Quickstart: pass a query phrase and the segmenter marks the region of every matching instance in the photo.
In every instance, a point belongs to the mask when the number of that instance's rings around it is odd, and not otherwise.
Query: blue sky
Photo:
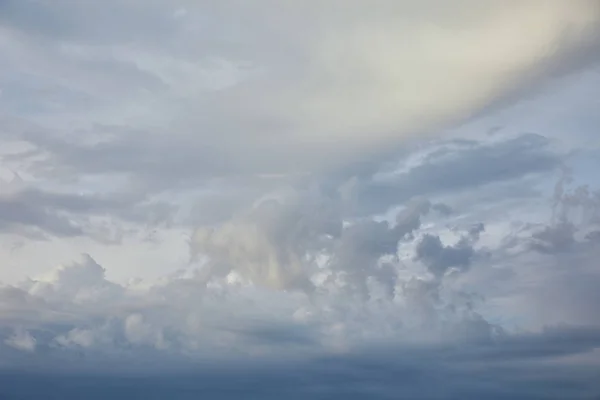
[[[273,1],[110,0],[103,2],[0,0],[0,398],[35,398],[42,393],[66,399],[149,396],[183,399],[206,395],[216,398],[414,398],[581,399],[600,395],[600,320],[599,316],[600,192],[597,175],[600,165],[600,65],[600,4],[592,0],[473,1]]]

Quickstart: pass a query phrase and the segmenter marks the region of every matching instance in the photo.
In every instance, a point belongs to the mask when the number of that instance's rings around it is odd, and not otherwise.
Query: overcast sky
[[[0,399],[61,398],[210,398],[422,399],[590,399],[600,396],[600,183],[600,2],[593,0],[394,0],[220,0],[107,0],[102,2],[63,0],[0,0]]]

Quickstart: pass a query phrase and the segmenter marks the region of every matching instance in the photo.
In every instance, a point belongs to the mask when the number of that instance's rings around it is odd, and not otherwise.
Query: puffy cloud
[[[162,331],[156,331],[144,320],[144,316],[140,314],[131,314],[124,320],[124,330],[125,336],[130,343],[137,345],[150,345],[155,347],[158,349],[163,349],[168,347],[168,342],[165,341]]]
[[[488,249],[493,257],[478,258],[478,244],[486,230],[483,223],[467,224],[456,245],[443,245],[441,233],[428,233],[428,225],[424,221],[432,207],[428,200],[414,199],[399,210],[391,222],[368,219],[344,219],[339,211],[344,209],[343,198],[316,190],[302,191],[292,190],[277,198],[265,199],[246,212],[212,228],[199,228],[191,243],[193,249],[203,262],[154,284],[117,284],[106,279],[104,269],[87,254],[78,262],[58,267],[51,273],[2,290],[5,303],[4,320],[8,327],[17,323],[26,326],[31,337],[54,352],[84,351],[91,356],[129,351],[147,355],[154,351],[170,354],[226,354],[233,351],[249,354],[296,354],[299,348],[308,355],[312,351],[338,351],[399,336],[399,342],[418,340],[443,341],[489,342],[504,330],[475,310],[480,307],[477,293],[461,288],[460,283],[471,276],[470,266],[477,260],[478,266],[497,262],[504,249]],[[409,268],[400,258],[399,247],[413,242],[416,257],[435,278],[424,276],[416,265]],[[529,294],[539,296],[555,283],[549,280]],[[445,274],[450,268],[457,268],[459,275]],[[23,310],[37,310],[28,316]],[[585,317],[572,322],[586,322]]]
[[[11,364],[44,371],[61,362],[68,376],[75,376],[75,369],[100,374],[121,374],[122,367],[146,375],[184,369],[204,379],[203,360],[213,360],[232,377],[236,376],[231,359],[244,369],[247,362],[265,367],[255,381],[287,379],[291,376],[314,382],[313,394],[325,387],[340,394],[344,386],[327,379],[356,379],[353,393],[367,394],[374,383],[382,388],[396,387],[387,377],[400,371],[444,385],[447,390],[436,394],[420,384],[402,385],[403,390],[417,398],[452,393],[463,396],[490,394],[512,397],[549,394],[549,385],[534,385],[535,378],[525,374],[524,365],[536,365],[542,376],[553,379],[560,375],[576,396],[594,379],[583,375],[582,357],[594,360],[598,337],[592,310],[597,274],[592,267],[596,248],[580,235],[583,224],[576,222],[576,243],[570,252],[532,252],[528,243],[539,227],[530,228],[517,257],[505,254],[502,245],[487,249],[492,257],[476,258],[481,246],[495,228],[494,223],[468,223],[459,228],[437,226],[433,232],[430,222],[431,202],[420,198],[407,203],[388,221],[343,216],[345,197],[329,192],[296,189],[257,202],[254,207],[213,228],[201,228],[192,245],[204,261],[156,283],[115,284],[106,279],[105,270],[87,255],[76,263],[57,267],[52,273],[0,291],[4,309],[0,323],[3,345],[0,352]],[[509,265],[515,274],[507,279],[485,279],[497,287],[463,285],[483,274],[496,273]],[[504,307],[503,316],[523,316],[535,321],[526,331],[514,329],[489,307]],[[211,390],[189,385],[190,393],[225,395],[227,388],[215,382]],[[399,246],[413,245],[420,262],[413,266],[410,259],[400,260]],[[331,367],[348,366],[332,375],[312,375],[311,370],[325,361]],[[491,386],[479,387],[465,372],[474,368]],[[507,290],[519,289],[507,298],[517,302],[518,312],[505,302]],[[445,245],[447,234],[460,235],[456,245]],[[283,392],[271,385],[264,389],[265,396]],[[436,278],[431,280],[418,266],[422,263]],[[293,283],[298,272],[307,286]],[[542,327],[562,322],[573,325],[551,328]],[[10,386],[15,393],[24,393],[22,385]],[[458,274],[443,274],[451,267],[458,267]],[[28,316],[22,312],[28,307],[38,312]],[[21,349],[28,343],[36,344],[24,353]],[[130,383],[138,392],[142,389],[136,381]],[[574,259],[581,261],[575,270],[571,265]],[[273,360],[287,365],[271,367]],[[377,364],[377,374],[367,374]],[[572,191],[565,189],[565,198],[570,198]],[[28,352],[34,359],[22,358]],[[483,303],[479,294],[489,298]]]
[[[52,302],[72,302],[76,304],[89,302],[96,303],[100,303],[109,298],[113,298],[120,295],[120,287],[108,281],[104,278],[105,269],[99,265],[88,255],[83,255],[81,261],[66,265],[59,266],[49,274],[37,278],[24,283],[22,286],[29,293],[35,296],[38,295]]]
[[[407,329],[407,333],[435,327],[427,336],[431,340],[441,340],[448,329],[460,331],[458,326],[471,320],[472,316],[460,303],[448,308],[453,301],[451,292],[443,292],[438,283],[428,283],[418,278],[405,285],[399,275],[401,268],[397,252],[399,242],[410,242],[422,225],[422,218],[429,214],[432,205],[427,200],[415,199],[398,212],[392,223],[368,219],[346,220],[342,217],[343,198],[316,190],[293,190],[279,198],[261,200],[255,207],[225,223],[212,228],[199,228],[191,241],[192,251],[206,260],[187,271],[183,271],[154,284],[117,284],[106,279],[104,268],[88,255],[83,255],[80,261],[56,267],[53,271],[4,290],[8,304],[5,322],[9,327],[17,321],[30,327],[31,336],[50,350],[49,359],[73,352],[83,352],[95,360],[99,355],[132,350],[136,354],[151,354],[156,351],[166,354],[221,355],[236,351],[242,354],[300,354],[299,349],[310,354],[320,351],[337,351],[384,338],[398,330]],[[413,288],[429,286],[431,295],[421,296]],[[22,314],[23,304],[36,310],[38,314]],[[404,318],[396,321],[388,318],[395,312]],[[365,319],[372,320],[369,325],[362,325]]]
[[[328,236],[338,236],[342,226],[341,218],[333,208],[326,202],[316,204],[310,199],[293,199],[288,203],[283,203],[276,200],[265,200],[238,221],[234,219],[216,228],[200,228],[195,232],[192,246],[194,253],[208,255],[212,261],[211,267],[214,271],[225,275],[234,270],[252,282],[275,288],[302,288],[307,289],[310,284],[305,273],[307,262],[306,257],[316,254],[326,243]]]
[[[75,346],[80,346],[84,348],[88,348],[93,346],[95,341],[94,332],[89,330],[84,329],[74,328],[64,335],[60,336],[56,338],[57,343],[61,345],[66,347]]]
[[[320,192],[310,192],[309,197],[294,195],[286,198],[265,200],[245,214],[216,227],[203,227],[197,230],[192,239],[193,255],[200,254],[209,257],[210,274],[225,276],[234,272],[252,283],[276,289],[300,289],[308,292],[315,288],[311,276],[319,272],[330,271],[327,280],[343,278],[351,289],[368,296],[367,281],[373,278],[388,286],[388,292],[393,295],[395,280],[395,268],[390,264],[380,262],[383,256],[396,256],[399,241],[411,236],[421,225],[421,217],[429,213],[431,206],[427,200],[412,200],[398,214],[393,225],[383,221],[364,220],[346,221],[340,211],[344,209],[344,200],[336,196],[330,197]]]

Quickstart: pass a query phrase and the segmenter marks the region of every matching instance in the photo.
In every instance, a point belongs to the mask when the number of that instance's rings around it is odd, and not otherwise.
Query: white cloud
[[[63,346],[68,347],[73,345],[78,346],[85,348],[89,348],[93,346],[95,342],[94,332],[90,330],[76,328],[71,330],[66,334],[56,338],[57,343]]]
[[[28,330],[7,334],[6,344],[56,346],[63,351],[86,351],[92,358],[104,354],[159,352],[165,354],[187,354],[188,358],[224,357],[235,352],[248,355],[295,356],[344,351],[385,342],[399,343],[490,342],[500,333],[515,334],[512,324],[504,324],[506,316],[522,320],[519,326],[537,332],[549,323],[594,324],[590,308],[584,308],[594,293],[576,276],[583,273],[588,282],[600,280],[594,270],[595,248],[590,235],[596,225],[575,225],[578,233],[570,249],[546,248],[543,254],[526,243],[532,239],[545,240],[539,228],[522,232],[516,257],[508,251],[516,245],[500,240],[484,249],[477,243],[486,232],[470,223],[452,228],[452,234],[462,237],[456,245],[443,245],[437,234],[444,234],[443,222],[422,224],[422,218],[429,218],[430,202],[417,199],[400,210],[393,224],[365,219],[343,220],[336,211],[344,208],[342,198],[312,190],[266,201],[219,227],[196,235],[192,247],[209,260],[156,282],[119,284],[107,280],[104,269],[87,254],[77,263],[60,266],[50,273],[3,290],[4,308],[0,326],[26,325]],[[559,200],[572,213],[578,209],[590,210],[591,195],[565,189]],[[396,251],[398,244],[413,243],[411,265],[401,262]],[[577,295],[557,285],[566,279],[581,290]],[[423,247],[424,238],[437,238],[432,249]],[[564,268],[577,259],[581,266],[571,272]],[[555,291],[555,301],[548,297],[549,291]],[[452,267],[462,267],[449,274],[445,272]],[[540,310],[554,310],[554,315],[546,314]],[[564,303],[567,295],[573,299]]]
[[[113,299],[121,294],[118,286],[105,280],[105,270],[99,265],[88,255],[83,255],[81,261],[68,265],[61,265],[45,276],[41,276],[23,284],[24,288],[33,295],[42,297],[50,301],[55,301],[61,303],[67,301],[75,304],[86,303],[101,303],[109,299]]]

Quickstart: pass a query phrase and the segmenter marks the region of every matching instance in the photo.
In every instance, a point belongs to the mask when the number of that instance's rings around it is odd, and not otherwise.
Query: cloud
[[[320,351],[336,351],[387,336],[395,330],[419,331],[429,324],[436,327],[425,336],[438,341],[447,330],[472,318],[444,308],[454,301],[436,284],[416,279],[407,287],[399,275],[401,267],[397,254],[398,243],[411,241],[431,209],[430,201],[417,198],[400,210],[392,223],[361,219],[346,221],[340,213],[342,199],[316,190],[293,190],[279,198],[264,199],[246,212],[212,228],[200,227],[191,241],[192,251],[205,260],[186,271],[181,271],[158,282],[120,284],[107,280],[104,268],[88,255],[73,263],[59,266],[49,273],[26,280],[15,287],[8,286],[0,292],[7,301],[0,323],[10,327],[18,323],[28,327],[28,332],[47,353],[38,355],[43,360],[65,357],[75,351],[83,351],[92,359],[123,352],[149,356],[155,352],[179,355],[188,353],[194,360],[205,355],[222,357],[228,353],[257,354],[262,356],[313,354]],[[426,300],[410,287],[429,287],[430,299]],[[390,313],[399,313],[407,317],[403,322],[387,320]],[[373,319],[371,326],[362,326],[363,318]],[[369,310],[377,304],[384,306],[380,311]],[[455,310],[464,308],[462,304],[455,304]]]
[[[493,345],[428,348],[414,347],[379,350],[321,357],[317,360],[289,365],[277,361],[244,363],[224,369],[222,365],[209,367],[199,365],[190,368],[184,373],[179,370],[154,371],[142,376],[134,375],[122,376],[109,372],[92,374],[73,371],[67,374],[53,372],[47,373],[31,372],[18,374],[0,373],[1,393],[5,398],[38,398],[42,387],[47,388],[45,392],[66,398],[98,398],[159,397],[170,396],[184,399],[201,396],[228,399],[238,398],[241,393],[250,393],[264,399],[279,398],[302,399],[310,396],[353,399],[364,398],[385,399],[400,395],[417,399],[473,398],[513,399],[592,398],[598,393],[597,373],[582,369],[569,363],[569,358],[598,346],[599,338],[597,329],[583,328],[566,328],[546,331],[535,335],[521,335],[500,340]]]
[[[21,351],[30,352],[34,352],[36,347],[36,339],[30,335],[27,331],[19,330],[5,340],[4,343],[9,346]]]
[[[443,275],[449,269],[453,267],[462,268],[468,268],[474,255],[474,251],[469,242],[463,239],[453,246],[444,246],[438,236],[426,234],[417,245],[416,252],[416,259],[424,262],[427,266],[430,272],[437,276]]]
[[[475,223],[433,230],[428,220],[432,202],[419,198],[405,204],[390,222],[343,216],[345,197],[315,189],[292,189],[257,202],[255,206],[210,229],[202,228],[193,242],[203,261],[158,282],[115,283],[107,279],[103,268],[89,256],[18,285],[0,289],[3,307],[0,319],[1,354],[11,368],[3,370],[0,381],[18,367],[42,380],[51,378],[50,370],[79,381],[78,374],[85,370],[89,385],[103,378],[105,392],[120,396],[124,388],[111,387],[115,375],[139,394],[149,387],[122,375],[125,370],[147,377],[177,372],[179,377],[193,375],[189,382],[178,380],[168,384],[175,396],[184,385],[192,395],[228,396],[232,385],[223,379],[237,379],[238,368],[246,369],[243,376],[253,381],[252,389],[237,381],[235,388],[266,397],[284,394],[290,385],[304,388],[292,395],[327,393],[387,397],[391,393],[405,393],[415,398],[434,398],[494,395],[498,398],[550,398],[557,378],[576,397],[595,389],[587,362],[597,362],[598,332],[594,309],[597,249],[581,236],[585,225],[576,221],[575,246],[568,252],[539,252],[527,245],[539,228],[534,226],[522,240],[521,253],[511,257],[501,245],[488,247],[491,257],[476,258],[494,225]],[[529,318],[529,325],[517,330],[487,307],[504,306],[502,316]],[[418,263],[400,259],[399,246],[414,245]],[[13,385],[2,386],[7,396],[28,393],[18,378]],[[507,279],[489,279],[489,274],[508,268],[515,273]],[[210,360],[224,375],[204,370],[204,360]],[[16,350],[14,343],[36,343],[28,351]],[[459,235],[457,245],[446,245],[446,235]],[[570,199],[578,191],[565,188],[561,199]],[[80,390],[73,386],[64,389],[64,396],[75,395]],[[479,273],[491,287],[475,282]],[[451,267],[457,267],[457,274],[444,274]],[[212,381],[210,388],[196,384]],[[400,386],[398,376],[408,379]]]
[[[477,313],[479,294],[460,286],[473,274],[496,271],[512,260],[502,246],[482,249],[479,243],[486,240],[487,228],[483,223],[469,224],[462,230],[446,229],[434,234],[424,220],[431,212],[431,202],[416,198],[399,210],[391,222],[368,219],[349,219],[342,216],[344,198],[312,189],[286,191],[279,197],[263,199],[252,208],[219,225],[199,228],[190,245],[201,261],[158,282],[116,283],[107,279],[103,268],[87,254],[75,263],[58,266],[50,273],[27,280],[16,287],[6,287],[0,292],[5,300],[4,320],[7,326],[24,325],[39,344],[49,347],[54,355],[79,349],[94,357],[132,349],[136,355],[156,351],[168,354],[224,354],[234,351],[244,354],[295,354],[300,348],[305,353],[356,348],[400,335],[400,342],[457,340],[469,342],[490,341],[501,327]],[[542,301],[547,290],[566,278],[578,281],[569,271],[552,266],[538,286],[520,293],[532,296],[530,305]],[[519,259],[520,273],[537,273],[549,260],[537,260],[530,268],[524,260],[539,254],[526,245]],[[578,271],[592,276],[593,243],[578,239],[576,257],[591,255]],[[406,265],[411,259],[400,259],[399,246],[414,245],[416,265]],[[528,283],[526,278],[515,281],[495,281],[501,289]],[[445,245],[440,236],[449,234],[460,235],[455,245]],[[563,320],[579,324],[592,321],[584,313],[580,318]],[[502,293],[484,290],[482,294],[502,298]],[[579,301],[586,302],[589,293],[586,289]],[[432,275],[423,274],[419,263]],[[445,274],[454,267],[457,274]],[[572,306],[564,304],[566,313]],[[552,317],[552,324],[561,321]]]
[[[4,182],[0,196],[0,231],[18,233],[29,238],[46,239],[50,236],[71,237],[91,236],[101,241],[112,242],[119,240],[119,232],[112,232],[101,229],[95,221],[108,216],[115,221],[135,223],[144,222],[151,226],[170,223],[175,214],[174,207],[168,203],[146,198],[142,193],[122,192],[103,194],[73,193],[72,188],[46,189],[25,181],[14,171],[11,181]]]
[[[548,226],[542,230],[534,233],[532,236],[533,240],[532,246],[538,250],[544,252],[557,252],[569,250],[575,243],[574,232],[575,234],[575,227],[569,223],[563,223],[553,226]]]
[[[60,345],[66,347],[76,346],[80,346],[84,348],[88,348],[93,346],[95,341],[94,332],[89,330],[76,328],[67,333],[66,335],[56,337],[56,342]]]
[[[597,21],[597,5],[590,2],[577,3],[581,10],[566,8],[558,2],[537,2],[526,6],[496,2],[483,6],[467,1],[440,8],[436,2],[415,3],[382,1],[375,5],[364,6],[357,2],[345,6],[345,11],[339,14],[339,3],[333,2],[322,5],[291,3],[279,16],[291,11],[297,13],[301,24],[315,26],[315,32],[308,41],[300,44],[307,54],[311,67],[308,72],[299,71],[302,87],[294,82],[283,82],[285,90],[276,89],[273,98],[265,103],[264,111],[268,117],[273,109],[287,113],[293,121],[302,127],[301,134],[305,137],[286,137],[316,149],[320,145],[326,148],[335,142],[338,148],[350,151],[360,148],[361,152],[394,142],[394,138],[410,133],[439,127],[439,123],[448,122],[469,116],[490,105],[532,78],[542,76],[560,65],[561,44],[595,43],[594,25]],[[586,40],[579,42],[580,23],[591,28]],[[536,35],[527,34],[525,28],[533,24],[538,28]],[[438,65],[445,65],[445,73],[439,74]],[[575,34],[563,36],[562,27]],[[579,58],[569,55],[569,64]]]
[[[286,198],[265,200],[243,215],[215,227],[202,227],[196,230],[192,239],[192,255],[202,255],[209,258],[210,275],[222,276],[235,273],[252,283],[276,289],[296,289],[311,291],[315,287],[308,277],[320,269],[319,260],[326,256],[331,265],[333,275],[329,276],[328,280],[335,279],[336,274],[342,274],[350,289],[368,296],[367,282],[370,277],[380,281],[385,285],[391,285],[387,290],[393,295],[395,280],[394,269],[379,262],[382,257],[396,255],[398,242],[408,237],[421,226],[421,217],[429,213],[431,206],[427,200],[416,199],[408,203],[404,209],[398,213],[394,224],[365,220],[352,221],[345,228],[343,215],[344,201],[336,196],[330,197],[319,191],[304,196],[301,192]]]
[[[209,397],[244,396],[382,398],[578,398],[596,394],[600,319],[597,315],[599,204],[593,180],[597,154],[581,144],[590,134],[591,93],[548,103],[548,97],[518,104],[487,119],[473,119],[533,95],[547,84],[568,85],[570,80],[553,80],[596,64],[600,40],[600,5],[594,0],[472,1],[295,1],[140,1],[92,3],[0,1],[0,174],[15,177],[0,186],[0,234],[9,246],[18,238],[24,245],[1,260],[13,283],[0,286],[0,397],[39,397],[38,387],[50,388],[44,396]],[[586,127],[557,133],[566,102]],[[553,174],[567,163],[574,166],[553,188]],[[595,87],[591,72],[582,76]]]
[[[431,132],[469,118],[509,98],[523,96],[549,77],[583,68],[596,60],[600,9],[594,0],[581,0],[568,4],[557,0],[526,3],[495,1],[482,4],[467,0],[448,6],[435,1],[411,2],[341,3],[335,0],[324,3],[293,1],[282,4],[264,0],[250,8],[239,1],[233,7],[217,6],[207,2],[185,4],[186,15],[174,19],[175,7],[159,0],[152,4],[111,2],[101,9],[92,5],[6,2],[2,5],[4,20],[3,58],[12,61],[0,72],[5,86],[3,101],[9,107],[3,116],[14,125],[26,118],[29,128],[11,134],[34,144],[55,162],[91,173],[135,172],[157,181],[180,181],[184,177],[313,171],[382,153],[410,134]],[[107,12],[129,17],[123,20],[110,19],[114,29],[106,33]],[[31,7],[44,11],[44,23],[37,21]],[[89,140],[75,139],[74,131],[85,132]],[[36,93],[25,101],[18,93]]]
[[[351,189],[358,202],[357,211],[364,214],[382,212],[391,206],[401,203],[414,196],[442,196],[446,194],[454,194],[474,189],[481,186],[510,182],[528,177],[550,173],[560,167],[564,156],[551,147],[552,141],[539,134],[525,133],[507,137],[491,142],[483,140],[457,141],[452,140],[439,142],[402,160],[400,170],[387,172],[377,179],[359,180]]]
[[[108,299],[120,296],[120,287],[105,280],[105,270],[93,260],[88,254],[82,256],[81,261],[66,265],[59,266],[46,276],[41,276],[36,279],[24,283],[23,286],[31,295],[43,297],[46,301],[62,303],[68,301],[76,304],[90,302],[96,302],[101,303]]]
[[[573,198],[592,200],[595,193],[585,185],[580,186],[569,184],[562,175],[555,186],[554,198],[546,202],[553,207],[542,222],[532,223],[522,222],[514,224],[496,249],[487,249],[489,257],[483,262],[484,268],[472,268],[470,277],[463,275],[469,281],[467,287],[480,287],[494,307],[498,307],[496,313],[507,316],[507,324],[524,328],[557,324],[598,324],[598,319],[591,305],[597,302],[598,295],[593,288],[600,280],[595,260],[598,256],[598,248],[593,238],[599,224],[594,219],[595,208],[588,200],[572,202]]]

